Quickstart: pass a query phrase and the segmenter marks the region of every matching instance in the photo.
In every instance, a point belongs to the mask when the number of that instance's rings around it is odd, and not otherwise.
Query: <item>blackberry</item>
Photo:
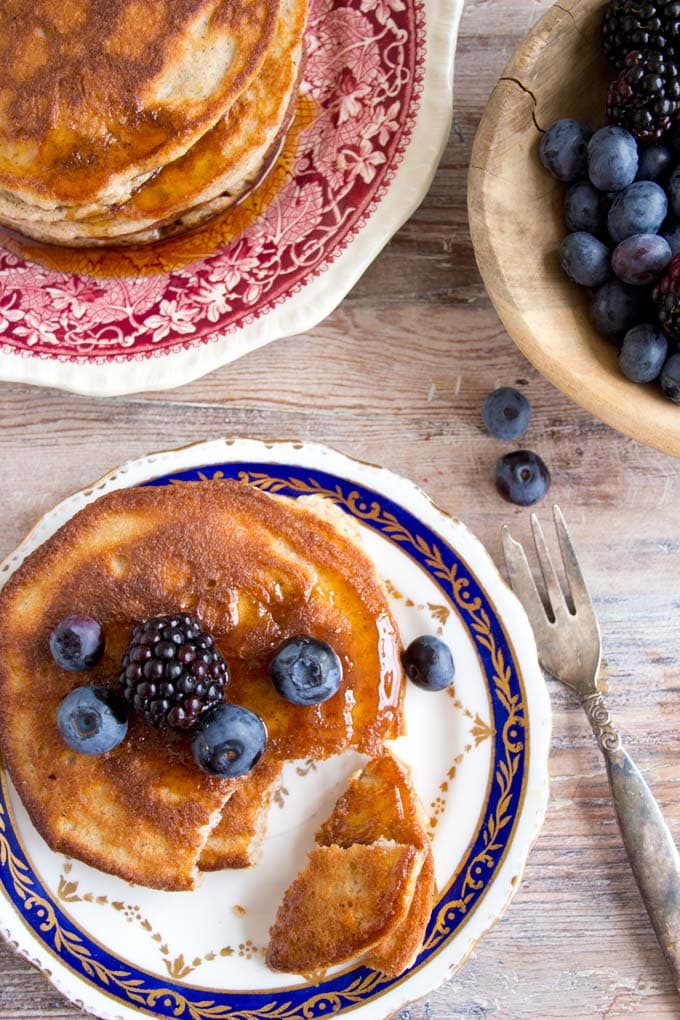
[[[653,294],[659,322],[667,335],[676,343],[680,343],[680,255],[676,255],[672,259],[665,274],[655,287]]]
[[[611,64],[619,71],[623,68],[625,58],[629,52],[650,49],[658,51],[667,59],[674,61],[680,60],[680,2],[676,0],[609,0],[604,16],[602,31],[602,46]]]
[[[630,52],[625,58],[623,69],[609,87],[606,106],[607,116],[611,123],[627,129],[641,142],[655,141],[661,138],[678,118],[680,111],[680,74],[677,65],[665,59],[662,53],[652,50]]]
[[[134,628],[131,640],[124,654],[120,679],[125,697],[130,704],[152,727],[188,729],[194,726],[203,712],[223,702],[224,691],[229,678],[226,664],[215,644],[213,636],[202,631],[201,624],[189,615],[178,614],[153,618]]]

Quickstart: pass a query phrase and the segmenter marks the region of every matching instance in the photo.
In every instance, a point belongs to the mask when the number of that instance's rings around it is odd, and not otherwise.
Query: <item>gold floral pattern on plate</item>
[[[119,913],[128,923],[135,924],[149,935],[150,940],[158,944],[158,951],[170,977],[179,980],[185,978],[199,967],[220,958],[236,956],[250,960],[257,953],[264,955],[265,950],[255,945],[250,939],[236,946],[227,945],[217,950],[212,950],[201,956],[195,956],[189,961],[182,952],[174,956],[169,947],[169,940],[159,932],[155,931],[150,921],[144,917],[139,906],[119,900],[111,900],[107,895],[97,895],[80,889],[80,882],[67,877],[72,873],[72,862],[65,861],[58,883],[57,896],[63,902],[69,904],[84,902],[104,907],[109,907]]]

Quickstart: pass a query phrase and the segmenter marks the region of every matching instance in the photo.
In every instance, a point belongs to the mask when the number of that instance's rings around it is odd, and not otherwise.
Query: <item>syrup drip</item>
[[[58,246],[30,240],[12,230],[0,226],[0,245],[25,260],[36,262],[51,270],[99,278],[111,278],[165,274],[212,255],[230,243],[255,222],[290,178],[301,135],[314,121],[318,112],[318,105],[309,96],[299,95],[296,111],[278,154],[265,174],[238,202],[201,226],[189,232],[141,246],[108,246],[104,248],[75,248]]]

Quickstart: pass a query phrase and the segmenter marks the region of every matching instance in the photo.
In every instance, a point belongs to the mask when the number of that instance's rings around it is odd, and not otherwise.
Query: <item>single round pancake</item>
[[[294,113],[296,94],[302,71],[303,39],[307,15],[307,0],[282,0],[274,37],[260,72],[221,120],[180,158],[162,168],[138,188],[128,200],[86,217],[77,209],[69,210],[65,217],[58,209],[35,220],[35,210],[3,218],[6,225],[27,236],[45,243],[64,245],[105,245],[113,242],[142,244],[179,231],[190,229],[238,201],[252,186],[275,156],[284,133]]]
[[[222,117],[258,72],[272,40],[280,0],[156,0],[152,5],[132,0],[13,0],[0,7],[0,190],[0,213],[11,216],[13,197],[40,211],[57,207],[122,202],[152,173],[183,154]]]
[[[344,526],[345,516],[325,503],[323,518],[311,506],[272,496],[232,480],[122,490],[105,495],[81,511],[23,563],[0,594],[0,748],[10,774],[38,830],[50,846],[131,881],[166,889],[189,889],[196,883],[198,858],[235,783],[207,777],[193,763],[188,735],[152,729],[132,714],[127,738],[114,750],[100,757],[79,756],[64,744],[55,725],[61,699],[77,685],[95,683],[114,684],[133,625],[150,617],[184,610],[192,612],[214,635],[231,673],[225,699],[258,711],[269,728],[268,759],[323,758],[351,747],[372,755],[402,731],[403,680],[397,631],[375,568]],[[310,707],[294,706],[277,695],[267,673],[272,651],[284,638],[305,632],[333,644],[345,671],[339,691],[325,703]],[[58,622],[74,612],[98,619],[107,638],[104,658],[94,669],[76,675],[56,665],[48,650],[49,635]]]

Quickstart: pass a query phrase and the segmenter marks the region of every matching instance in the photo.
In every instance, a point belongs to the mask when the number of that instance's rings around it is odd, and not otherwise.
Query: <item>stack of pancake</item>
[[[75,246],[144,243],[193,228],[239,200],[262,178],[276,157],[293,115],[303,63],[307,0],[156,0],[152,5],[130,0],[12,0],[0,9],[0,223],[41,242]]]

